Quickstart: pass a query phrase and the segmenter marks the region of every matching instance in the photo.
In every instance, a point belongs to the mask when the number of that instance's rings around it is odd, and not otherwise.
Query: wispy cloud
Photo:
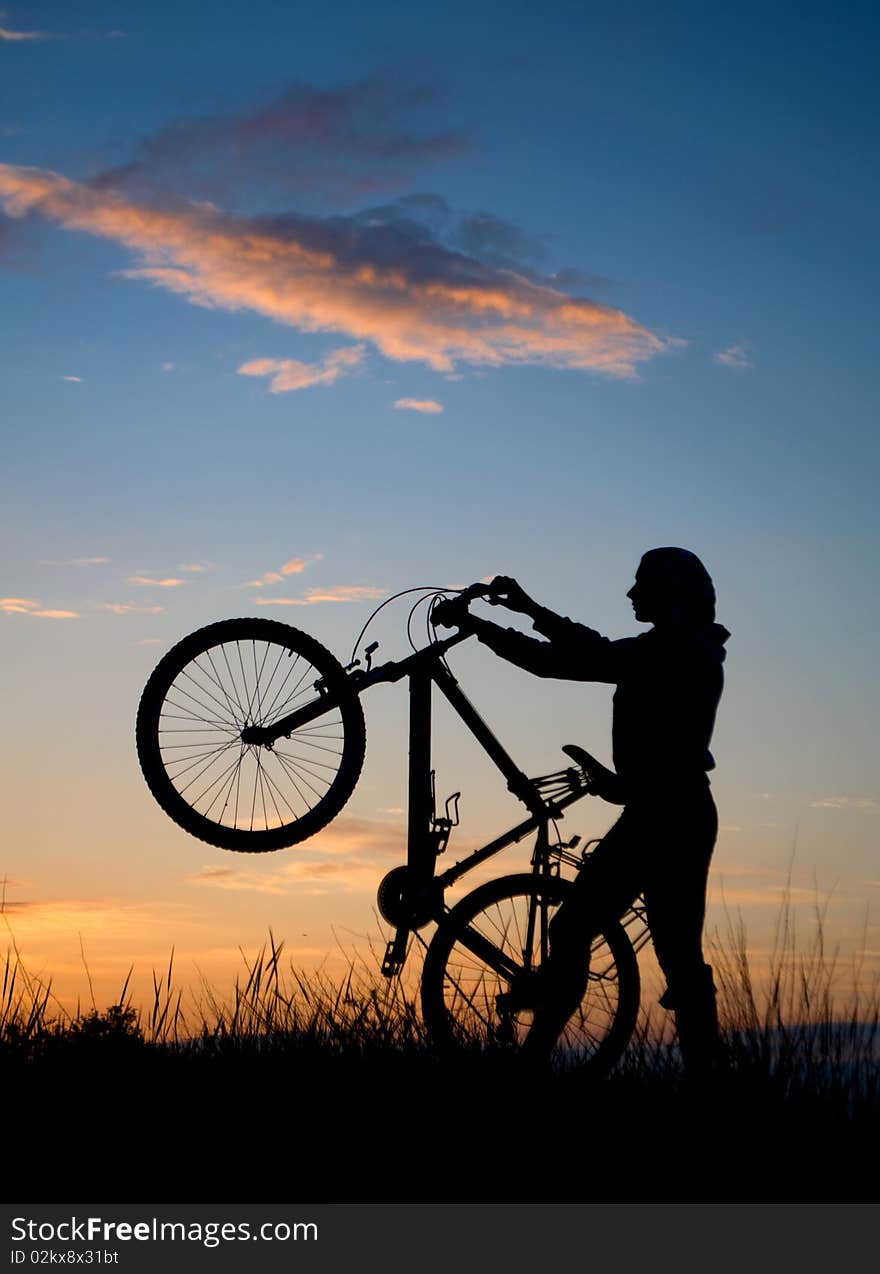
[[[402,398],[394,402],[395,409],[412,411],[424,414],[439,414],[443,412],[444,408],[440,403],[434,400],[426,399]]]
[[[380,599],[386,595],[387,590],[371,586],[334,586],[327,588],[311,588],[303,596],[296,598],[275,597],[271,598],[261,596],[254,599],[254,604],[268,606],[306,606],[324,603],[356,602]]]
[[[63,227],[122,243],[141,259],[139,267],[122,272],[211,308],[253,311],[304,331],[340,332],[373,345],[388,359],[419,362],[447,374],[460,363],[478,366],[532,364],[633,377],[639,365],[681,343],[653,333],[621,311],[565,292],[537,277],[501,268],[443,245],[423,224],[341,217],[236,218],[204,205],[135,202],[114,190],[72,182],[47,170],[0,165],[0,196],[10,216],[38,215]]]
[[[0,26],[0,41],[13,42],[28,42],[79,39],[95,39],[100,40],[124,38],[125,33],[118,29],[96,32],[79,32],[67,34],[41,30],[20,31]],[[5,13],[0,10],[0,17],[6,17]]]
[[[193,563],[183,563],[179,565],[178,569],[186,573],[195,574],[199,574],[204,573],[212,569],[211,564],[202,562],[195,562]]]
[[[274,359],[266,358],[253,360],[239,366],[238,373],[246,376],[269,377],[269,391],[275,394],[305,389],[317,385],[331,385],[341,377],[352,374],[363,362],[366,346],[360,344],[352,347],[341,348],[331,352],[317,363],[307,363],[291,359]]]
[[[60,38],[51,32],[34,30],[32,31],[17,31],[1,26],[0,27],[0,40],[10,42],[54,40],[53,39]]]
[[[391,862],[402,861],[406,855],[406,827],[399,822],[350,817],[342,817],[309,841],[307,850],[295,860],[263,872],[256,868],[210,864],[186,877],[189,883],[227,890],[273,894],[289,893],[306,882],[334,889],[366,889],[373,893],[378,878]]]
[[[0,611],[7,613],[29,613],[38,607],[39,603],[31,599],[15,597],[4,597],[0,599]]]
[[[93,556],[91,557],[83,557],[63,559],[44,559],[40,560],[39,565],[43,566],[60,567],[75,567],[80,568],[108,564],[111,558],[104,556]]]
[[[306,192],[337,200],[400,187],[411,180],[416,168],[453,157],[470,148],[464,134],[430,127],[430,113],[444,94],[434,85],[404,83],[405,76],[379,75],[350,84],[325,89],[295,82],[259,105],[235,113],[178,117],[138,143],[132,160],[102,172],[92,183],[147,195],[158,189],[186,187],[187,194],[233,201],[236,195],[258,187],[270,198],[295,192],[300,199]]]
[[[717,352],[713,355],[714,361],[719,364],[734,369],[742,370],[754,368],[754,364],[749,347],[744,343],[732,344],[725,349]]]
[[[44,608],[40,602],[33,599],[13,597],[0,598],[0,612],[8,614],[24,614],[36,617],[55,619],[74,619],[80,617],[78,612],[66,609]]]
[[[127,582],[137,586],[151,587],[174,588],[184,585],[186,581],[180,578],[175,577],[157,578],[138,575],[128,577]]]
[[[165,607],[159,605],[143,606],[129,602],[108,602],[100,605],[99,609],[118,615],[137,614],[157,614],[165,612]]]
[[[78,376],[70,375],[62,375],[60,378],[65,381],[71,383],[75,383],[77,384],[82,383],[82,378]]]
[[[843,796],[833,796],[818,799],[810,802],[810,807],[836,810],[853,809],[865,812],[875,812],[880,810],[880,801],[874,798]]]
[[[290,559],[281,566],[280,571],[283,576],[302,573],[308,566],[317,561],[323,560],[323,553],[316,553],[307,559],[295,557]]]
[[[325,556],[321,551],[308,557],[291,557],[277,569],[264,572],[260,577],[247,582],[246,587],[252,587],[261,588],[268,584],[280,583],[285,576],[296,575],[300,574],[310,566],[323,560]]]

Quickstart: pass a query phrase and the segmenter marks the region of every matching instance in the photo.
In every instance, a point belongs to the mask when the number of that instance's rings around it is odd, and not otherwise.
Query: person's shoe
[[[534,969],[522,970],[511,982],[509,990],[496,996],[496,1010],[500,1016],[509,1016],[523,1009],[535,1009],[544,999],[546,980],[543,968],[539,967]]]

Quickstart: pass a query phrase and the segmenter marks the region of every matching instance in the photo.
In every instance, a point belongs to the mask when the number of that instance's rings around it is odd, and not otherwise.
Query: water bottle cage
[[[435,811],[432,815],[429,836],[434,848],[434,852],[438,856],[444,852],[447,847],[452,827],[459,825],[459,808],[460,792],[455,792],[445,801],[445,815],[438,817]],[[432,795],[434,791],[434,774],[432,770]],[[434,796],[434,807],[436,812],[436,798]]]

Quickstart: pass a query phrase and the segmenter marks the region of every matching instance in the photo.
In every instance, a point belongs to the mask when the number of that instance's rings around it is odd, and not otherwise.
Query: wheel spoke
[[[230,683],[232,690],[238,709],[238,714],[241,720],[245,720],[247,715],[241,700],[230,663],[225,642],[220,648],[229,674]]]
[[[189,712],[189,716],[182,718],[198,721],[204,724],[211,724],[226,730],[231,729],[228,721],[219,719],[215,716],[208,716],[196,714],[185,704],[179,703],[174,699],[170,695],[165,701],[185,713]],[[200,709],[202,714],[209,710],[181,686],[176,685],[172,688],[175,693],[190,699]]]
[[[259,673],[257,669],[256,641],[252,641],[252,653],[255,675],[255,692],[257,708],[255,719],[262,722],[262,697],[260,687],[260,682],[265,664],[269,651],[269,647],[267,643],[260,665]]]
[[[211,803],[204,812],[204,816],[208,817],[215,804],[225,792],[226,796],[217,821],[222,822],[226,807],[237,775],[240,771],[244,750],[243,746],[240,745],[239,755],[230,771],[230,776],[227,784],[219,788],[217,793]]]
[[[210,783],[198,796],[192,799],[191,803],[193,808],[197,809],[198,805],[217,783],[221,783],[227,773],[242,762],[240,756],[232,761],[229,767]],[[187,786],[191,787],[196,780],[195,780]],[[183,789],[184,792],[188,789]]]
[[[230,710],[230,706],[228,702],[225,703],[194,678],[188,670],[184,670],[181,675],[185,678],[203,694],[207,696],[209,700],[219,708],[221,713]],[[241,724],[233,713],[231,722],[240,728]],[[199,666],[194,663],[194,667]]]
[[[276,755],[284,756],[289,761],[296,761],[306,765],[312,765],[321,769],[335,773],[339,765],[333,765],[317,760],[310,758],[302,757],[297,754],[282,752],[278,748],[274,749]],[[312,777],[318,778],[323,777],[320,775],[313,774]],[[307,773],[312,773],[308,769]]]
[[[264,725],[271,725],[285,715],[287,710],[296,699],[310,690],[311,686],[300,689],[312,666],[307,664],[293,687],[288,693],[285,699],[278,706],[278,699],[284,688],[287,678],[280,688],[267,711]],[[288,674],[293,673],[292,668]]]
[[[322,794],[309,782],[307,777],[308,771],[303,772],[302,768],[294,766],[287,760],[285,756],[277,751],[274,754],[290,777],[292,781],[295,781],[294,776],[300,780],[309,790],[313,792],[316,798],[320,799]],[[318,776],[310,775],[309,777],[317,778]],[[311,802],[305,802],[311,807]]]
[[[262,697],[262,701],[264,704],[272,689],[273,682],[286,652],[283,646],[278,653],[276,661],[271,674],[266,682]],[[261,708],[260,718],[264,725],[269,712]],[[270,651],[270,647],[267,643],[267,657]]]
[[[201,771],[193,778],[198,778],[210,768],[211,764],[234,746],[236,741],[232,741],[220,747],[188,757],[180,757],[171,759],[167,765],[176,765],[180,764],[184,767],[173,774],[169,771],[169,776],[176,784],[179,779],[202,761],[207,759],[207,763]],[[178,790],[183,794],[191,786],[191,782],[184,788]]]
[[[228,687],[221,680],[214,662],[211,650],[204,652],[211,669],[210,675],[198,662],[198,658],[194,659],[194,663],[204,675],[209,676],[226,701],[230,712],[234,720],[238,721],[243,718],[236,711],[236,705],[230,696]]]
[[[279,762],[283,772],[297,793],[306,811],[312,808],[312,804],[304,794],[297,781],[295,774],[286,769],[283,763]]]

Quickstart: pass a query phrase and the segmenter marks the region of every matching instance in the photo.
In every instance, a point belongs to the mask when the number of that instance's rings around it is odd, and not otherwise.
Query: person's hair
[[[684,622],[696,625],[711,623],[715,620],[716,595],[712,579],[700,559],[691,551],[676,547],[661,547],[646,552],[642,557],[639,568],[640,572],[650,573],[656,585],[662,593],[664,601],[678,609]]]

